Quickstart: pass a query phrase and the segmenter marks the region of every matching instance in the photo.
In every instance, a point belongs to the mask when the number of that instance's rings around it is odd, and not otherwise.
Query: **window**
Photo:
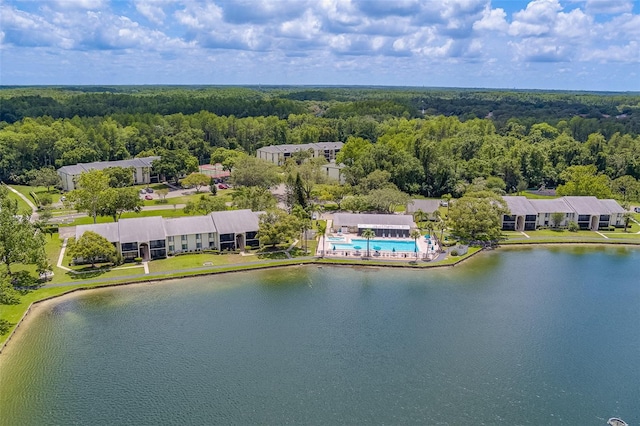
[[[186,235],[182,235],[181,238],[181,240],[182,242],[187,241],[187,237]]]
[[[197,242],[196,245],[196,249],[200,250],[201,248],[202,250],[202,244],[201,242]]]
[[[168,239],[169,242],[172,243],[174,242],[174,238],[173,236],[169,236]]]
[[[188,245],[185,243],[183,243],[182,246],[182,250],[185,251],[188,249]]]
[[[196,240],[201,240],[201,234],[197,233],[199,234],[194,235],[196,236]]]
[[[214,239],[214,233],[208,233],[208,236],[210,240]]]

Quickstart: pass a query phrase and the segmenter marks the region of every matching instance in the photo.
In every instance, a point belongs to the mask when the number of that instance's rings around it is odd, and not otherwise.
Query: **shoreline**
[[[417,262],[408,264],[404,262],[395,264],[391,263],[372,263],[367,260],[347,260],[320,258],[314,258],[310,260],[304,259],[292,262],[271,264],[258,264],[254,267],[232,268],[222,270],[204,271],[200,273],[122,281],[123,282],[108,282],[92,284],[81,284],[77,287],[68,289],[60,293],[35,300],[29,304],[20,318],[4,340],[0,344],[0,357],[10,341],[16,337],[20,331],[24,330],[28,324],[30,318],[29,314],[42,305],[78,292],[124,286],[146,285],[173,280],[178,280],[199,277],[241,272],[312,265],[320,267],[325,266],[386,268],[407,268],[417,270],[426,270],[434,268],[452,268],[471,258],[475,257],[478,253],[492,251],[502,248],[512,248],[536,246],[549,246],[562,245],[566,246],[577,245],[584,245],[608,247],[621,245],[640,248],[639,243],[616,242],[604,243],[600,242],[527,242],[499,245],[494,249],[487,250],[483,248],[464,256],[454,262],[443,264],[421,265]]]

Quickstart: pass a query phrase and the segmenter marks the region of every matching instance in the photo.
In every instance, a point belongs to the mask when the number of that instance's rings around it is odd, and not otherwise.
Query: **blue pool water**
[[[373,247],[380,247],[382,251],[393,251],[394,248],[396,252],[413,252],[415,249],[415,241],[384,240],[380,240],[373,239],[369,240],[369,249],[373,251]],[[337,250],[354,250],[354,246],[360,246],[362,250],[366,250],[367,244],[367,239],[352,239],[350,244],[348,243],[332,243],[331,249],[335,248]]]

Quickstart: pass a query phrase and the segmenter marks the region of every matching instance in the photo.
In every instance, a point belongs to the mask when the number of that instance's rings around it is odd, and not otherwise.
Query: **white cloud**
[[[640,64],[640,44],[636,41],[630,41],[627,45],[621,46],[610,46],[604,49],[598,49],[586,51],[584,55],[580,59],[583,61],[597,61],[601,63],[614,62],[633,63]]]
[[[520,37],[541,36],[549,33],[557,17],[558,12],[563,10],[557,0],[534,0],[527,5],[526,9],[513,14],[513,20],[509,29],[509,34],[516,37]]]
[[[506,14],[503,8],[491,9],[490,7],[486,7],[483,12],[483,18],[473,23],[473,29],[477,31],[484,31],[482,30],[493,31],[506,32],[510,26],[506,21]]]
[[[73,9],[94,10],[103,8],[107,2],[104,0],[52,0],[50,4],[58,8],[63,9]]]
[[[565,62],[569,61],[573,51],[567,46],[559,43],[553,39],[530,38],[519,42],[511,42],[510,44],[514,50],[516,59],[527,62]]]
[[[162,24],[166,16],[164,11],[157,1],[144,1],[136,1],[135,4],[136,10],[150,21],[157,24]]]
[[[585,5],[586,11],[590,14],[613,14],[628,13],[633,10],[633,2],[629,0],[587,0]]]

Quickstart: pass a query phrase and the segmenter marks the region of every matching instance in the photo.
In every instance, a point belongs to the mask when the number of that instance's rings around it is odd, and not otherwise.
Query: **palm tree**
[[[361,236],[367,240],[367,256],[368,258],[370,254],[369,249],[369,245],[370,239],[375,237],[376,236],[374,231],[371,229],[364,229],[361,234]]]
[[[443,234],[445,229],[447,229],[447,224],[445,220],[441,219],[440,219],[437,224],[437,226],[440,231],[440,238],[439,245],[440,243],[440,248],[442,251],[443,238]]]
[[[433,222],[430,220],[429,219],[426,223],[426,224],[425,228],[431,238],[431,236],[434,230],[434,222]]]
[[[325,235],[327,226],[327,222],[325,221],[317,221],[316,225],[317,227],[318,233],[320,237],[322,240],[322,255],[324,258],[325,246]]]
[[[418,252],[417,239],[421,237],[421,232],[417,229],[411,230],[410,237],[414,239],[415,244],[415,248],[414,251],[416,255],[417,258],[418,256]]]
[[[419,228],[420,228],[420,223],[424,221],[425,215],[424,211],[421,209],[417,209],[413,214],[413,216],[414,220]]]

